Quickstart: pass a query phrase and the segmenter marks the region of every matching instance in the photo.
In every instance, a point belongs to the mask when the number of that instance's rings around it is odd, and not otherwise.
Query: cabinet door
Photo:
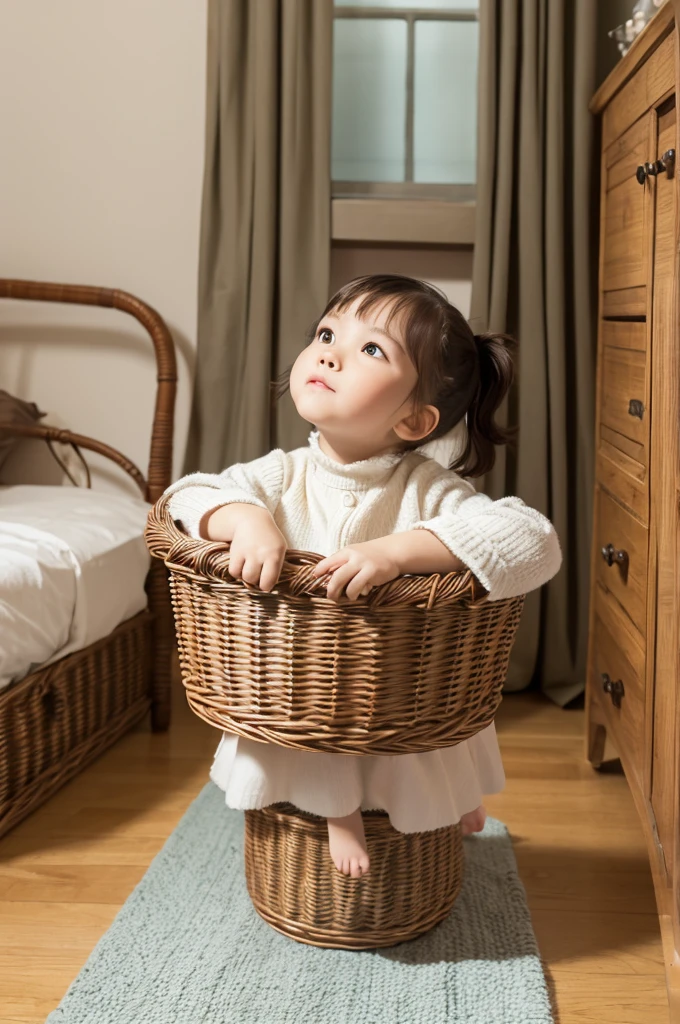
[[[680,366],[676,294],[676,195],[678,180],[664,172],[656,176],[655,238],[652,331],[653,373],[651,453],[651,516],[656,567],[656,663],[654,667],[651,802],[667,866],[671,865],[674,847],[675,763],[675,732],[678,671],[679,614],[678,589],[680,583],[677,541],[680,487],[678,435],[680,422]],[[675,101],[671,99],[658,112],[656,157],[677,146]]]
[[[606,293],[603,297],[603,311],[605,316],[645,316],[647,311],[647,283],[651,250],[651,241],[649,228],[651,191],[652,187],[646,176],[638,181],[638,169],[651,160],[650,145],[651,114],[644,114],[606,151],[602,268],[602,290]]]

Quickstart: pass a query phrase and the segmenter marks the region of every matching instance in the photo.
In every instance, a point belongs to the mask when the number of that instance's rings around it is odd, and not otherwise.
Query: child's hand
[[[240,578],[264,591],[271,591],[277,583],[287,548],[286,540],[268,511],[258,506],[241,503],[234,503],[217,509],[209,517],[206,531],[209,539],[231,541],[229,571],[233,578]]]
[[[361,595],[367,595],[372,588],[396,578],[402,571],[393,554],[394,548],[393,539],[389,537],[350,545],[323,559],[315,566],[312,575],[317,578],[329,572],[333,573],[327,587],[327,596],[332,600],[338,600],[341,596],[344,587],[348,599],[354,600]]]

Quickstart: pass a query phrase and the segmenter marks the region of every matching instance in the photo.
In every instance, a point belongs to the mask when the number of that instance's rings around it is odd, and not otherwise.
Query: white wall
[[[175,475],[179,474],[185,446],[196,326],[196,287],[204,137],[206,6],[204,0],[69,0],[0,0],[0,94],[4,96],[0,172],[0,276],[119,287],[137,295],[159,310],[175,336],[180,375],[175,446]],[[72,429],[114,444],[146,470],[156,369],[151,345],[133,319],[116,312],[1,302],[0,307],[0,386],[59,414]]]

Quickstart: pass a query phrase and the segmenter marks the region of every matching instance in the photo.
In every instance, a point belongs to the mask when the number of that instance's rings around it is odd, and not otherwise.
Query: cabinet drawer
[[[646,114],[634,124],[616,144],[608,158],[606,172],[602,274],[602,288],[604,292],[647,287],[649,242],[646,227],[649,186],[638,182],[636,174],[638,167],[651,159],[649,151],[650,121]]]
[[[616,603],[596,583],[593,595],[594,605],[593,630],[590,639],[589,676],[591,691],[603,709],[612,740],[628,775],[633,773],[640,786],[644,788],[645,766],[645,651]]]
[[[645,285],[632,288],[610,291],[603,293],[602,310],[602,317],[647,317],[647,294]]]
[[[642,637],[646,635],[648,530],[610,496],[602,487],[598,487],[596,495],[596,579],[603,589],[613,595],[630,618]]]
[[[598,426],[597,471],[599,481],[644,522],[648,521],[648,482],[650,423],[650,385],[647,324],[643,322],[602,321],[600,327],[600,421]]]
[[[648,449],[649,427],[647,357],[646,345],[647,324],[640,322],[606,322],[602,324],[601,419],[601,425],[609,441],[644,466],[648,466]]]
[[[639,518],[644,523],[648,523],[649,505],[647,470],[601,437],[597,455],[597,481],[602,485]]]

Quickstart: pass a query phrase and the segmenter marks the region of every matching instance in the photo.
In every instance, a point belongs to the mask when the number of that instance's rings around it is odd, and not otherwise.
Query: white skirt
[[[380,809],[386,811],[394,828],[402,833],[427,831],[457,823],[462,815],[477,808],[485,796],[503,790],[505,779],[494,723],[472,738],[453,746],[425,753],[388,756],[332,754],[293,750],[269,743],[262,743],[225,733],[216,751],[210,777],[225,793],[227,806],[240,810],[261,808],[279,802],[289,802],[301,810],[324,817],[342,817],[359,807],[363,810]]]

